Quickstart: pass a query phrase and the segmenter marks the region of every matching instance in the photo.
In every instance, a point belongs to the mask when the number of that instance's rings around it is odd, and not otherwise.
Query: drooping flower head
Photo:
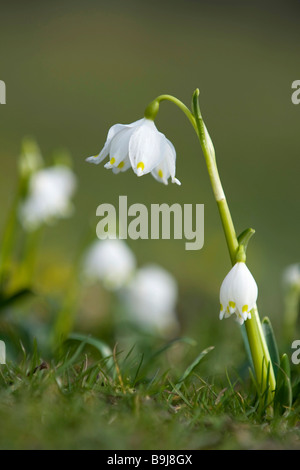
[[[235,313],[238,321],[241,325],[249,318],[251,318],[251,311],[256,305],[258,293],[257,285],[251,273],[244,262],[237,262],[226,276],[221,286],[220,293],[220,319],[226,318]]]
[[[105,144],[100,153],[96,156],[86,158],[88,162],[98,164],[109,156],[109,161],[104,165],[106,169],[111,169],[115,173],[123,172],[131,167],[137,176],[141,176],[150,173],[159,181],[167,185],[169,177],[173,183],[181,184],[175,176],[176,164],[176,152],[174,146],[162,133],[157,130],[153,120],[144,118],[127,125],[119,124],[112,126],[109,130]]]

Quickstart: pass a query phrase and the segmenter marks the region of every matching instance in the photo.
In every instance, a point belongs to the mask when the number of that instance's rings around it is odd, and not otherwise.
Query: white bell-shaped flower
[[[162,133],[158,131],[152,119],[143,118],[131,124],[125,125],[121,124],[117,124],[111,127],[108,133],[106,142],[99,155],[86,158],[88,162],[98,164],[109,156],[110,160],[104,166],[108,169],[112,169],[114,173],[124,172],[131,167],[138,177],[151,172],[154,177],[159,181],[167,183],[169,176],[174,183],[181,184],[175,177],[176,159],[176,153],[172,144]]]
[[[258,293],[257,285],[251,273],[244,262],[237,262],[226,276],[221,286],[220,293],[220,319],[226,318],[235,313],[240,324],[243,324],[246,319],[251,318],[251,311],[256,305]]]
[[[19,214],[20,220],[25,229],[30,230],[36,229],[44,223],[52,222],[53,220],[70,216],[73,210],[71,200],[76,188],[76,179],[75,175],[71,169],[64,165],[58,165],[47,168],[45,168],[33,173],[29,181],[28,194],[26,198],[21,204],[19,208]]]
[[[130,279],[136,267],[136,261],[133,253],[124,241],[117,239],[107,239],[103,240],[96,240],[86,251],[83,262],[83,273],[86,278],[92,280],[100,280],[106,288],[110,290],[117,290],[124,286]]]
[[[123,291],[125,304],[127,308],[129,319],[143,329],[147,331],[165,334],[175,332],[178,328],[178,322],[175,311],[178,297],[178,289],[176,281],[170,273],[158,265],[152,264],[142,267],[137,271],[135,276],[127,287],[125,291]]]

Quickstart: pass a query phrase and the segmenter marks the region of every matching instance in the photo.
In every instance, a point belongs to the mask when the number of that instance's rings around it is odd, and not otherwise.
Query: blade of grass
[[[175,385],[176,391],[179,391],[182,385],[187,379],[208,353],[214,349],[214,346],[210,346],[201,352],[192,363],[188,366],[179,380]]]

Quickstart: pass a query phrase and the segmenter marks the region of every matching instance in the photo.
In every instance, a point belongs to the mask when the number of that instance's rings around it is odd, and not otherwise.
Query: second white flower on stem
[[[220,319],[226,318],[235,313],[240,324],[243,324],[245,320],[251,318],[251,311],[256,305],[258,293],[257,285],[250,271],[244,262],[237,262],[229,272],[222,283],[220,291]]]

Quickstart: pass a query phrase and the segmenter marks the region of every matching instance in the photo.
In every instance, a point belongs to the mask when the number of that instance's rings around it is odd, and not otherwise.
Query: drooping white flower
[[[71,215],[73,208],[71,200],[76,188],[76,177],[72,170],[63,165],[57,165],[47,168],[45,168],[33,173],[29,181],[28,194],[26,198],[21,204],[19,208],[19,215],[22,225],[29,230],[34,230],[44,223],[48,223],[58,218],[63,218]]]
[[[134,322],[141,328],[148,331],[162,333],[163,334],[177,330],[178,326],[178,321],[176,317],[175,311],[178,294],[177,284],[174,278],[168,271],[157,265],[153,264],[142,267],[138,270],[135,276],[125,290],[125,303],[127,307],[129,319]]]
[[[256,305],[258,293],[257,285],[251,273],[244,262],[237,262],[226,276],[221,286],[220,293],[220,319],[226,318],[235,313],[240,324],[243,324],[246,319],[251,318],[251,311]]]
[[[93,280],[100,280],[107,289],[112,290],[117,290],[124,286],[129,280],[133,274],[136,265],[136,261],[133,253],[123,240],[116,239],[107,239],[103,240],[96,240],[88,249],[84,257],[83,266],[83,272],[86,278]]]
[[[98,164],[109,156],[110,160],[104,165],[106,169],[111,169],[115,173],[123,172],[131,167],[138,177],[151,172],[154,177],[159,181],[167,184],[170,177],[172,182],[179,184],[181,183],[175,178],[176,160],[176,152],[174,147],[168,139],[162,133],[158,131],[152,119],[143,118],[133,123],[127,125],[119,124],[112,126],[109,130],[105,144],[100,153],[96,156],[86,158],[88,162]]]

